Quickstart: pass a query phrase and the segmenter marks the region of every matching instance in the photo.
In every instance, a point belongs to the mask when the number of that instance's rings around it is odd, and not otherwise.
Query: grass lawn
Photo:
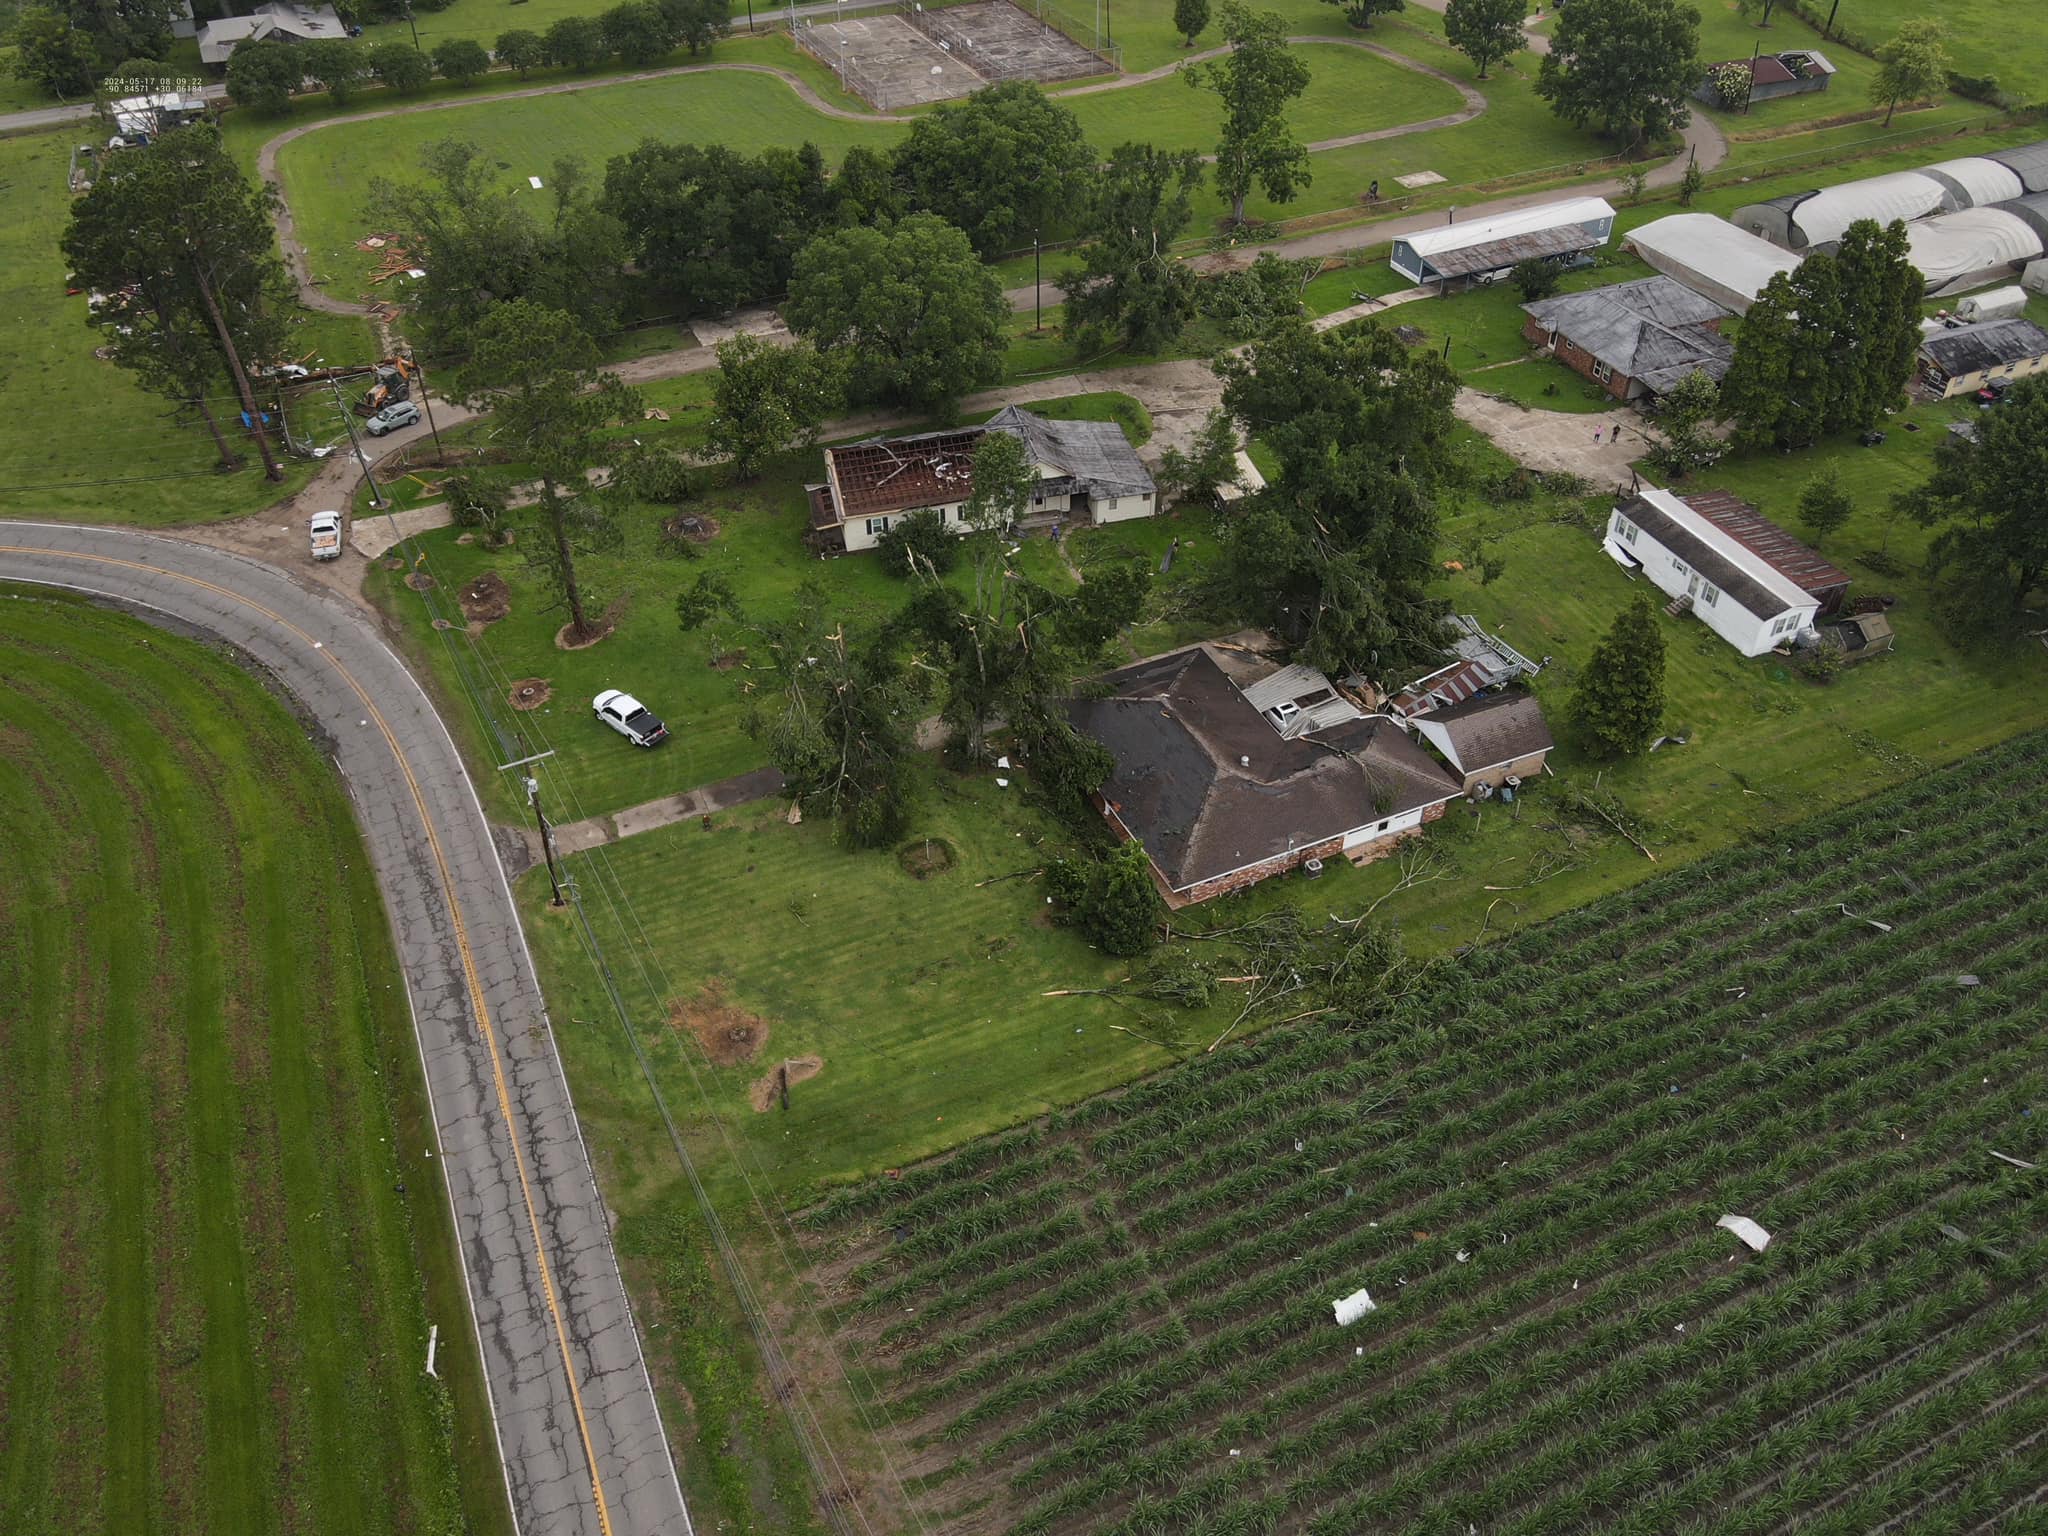
[[[511,1530],[404,993],[394,987],[389,930],[347,799],[297,722],[251,678],[204,648],[77,602],[18,591],[0,605],[0,822],[14,874],[0,886],[0,990],[17,1005],[0,1011],[0,1362],[9,1431],[0,1445],[0,1501],[10,1530]],[[430,1321],[441,1326],[440,1382],[421,1372]]]
[[[595,82],[589,90],[548,96],[469,102],[445,111],[356,121],[295,140],[279,153],[279,172],[317,279],[324,279],[337,292],[350,291],[367,264],[354,243],[366,233],[367,166],[394,180],[417,176],[419,147],[440,138],[462,138],[478,145],[508,185],[523,187],[529,175],[547,176],[556,158],[580,155],[599,176],[608,157],[626,152],[645,138],[730,142],[756,152],[768,146],[814,142],[833,161],[855,144],[886,148],[904,131],[894,124],[850,122],[823,116],[806,105],[784,84],[768,76],[743,73],[709,73],[622,84]]]
[[[204,423],[137,387],[131,374],[93,357],[99,334],[86,323],[86,298],[66,296],[66,266],[58,246],[71,207],[65,181],[73,135],[59,132],[0,140],[0,186],[6,187],[7,218],[0,225],[0,345],[8,362],[0,377],[0,516],[104,518],[155,526],[249,513],[290,493],[310,475],[311,463],[289,462],[283,484],[267,482],[250,442],[247,468],[225,476],[214,469],[218,457]],[[224,382],[216,410],[225,424],[238,408]]]
[[[460,632],[432,630],[433,611],[400,583],[403,572],[381,565],[369,574],[370,594],[396,619],[451,701],[462,699],[463,668],[482,666],[499,715],[516,735],[499,740],[463,707],[449,710],[459,727],[466,721],[477,760],[502,747],[501,762],[552,746],[574,780],[582,814],[606,813],[751,770],[767,758],[746,730],[746,632],[728,623],[687,635],[677,627],[673,599],[702,572],[717,571],[731,580],[748,615],[770,620],[788,613],[805,581],[821,582],[836,613],[860,628],[876,625],[903,604],[909,589],[868,557],[818,560],[805,551],[803,483],[823,473],[819,454],[787,454],[752,485],[714,489],[686,507],[720,526],[698,560],[659,554],[658,523],[666,508],[640,507],[624,518],[624,544],[616,554],[584,556],[577,568],[597,607],[620,604],[613,635],[590,649],[563,652],[553,642],[567,615],[550,607],[516,548],[490,552],[446,528],[420,539],[441,605],[486,570],[497,570],[512,587],[511,613],[490,626],[478,643],[479,662]],[[670,723],[672,738],[659,751],[639,752],[589,719],[589,700],[607,687],[627,687]],[[1137,442],[1150,436],[1149,417],[1127,395],[1069,397],[1030,407],[1058,418],[1119,419]],[[1027,540],[1021,558],[1030,576],[1056,589],[1071,583],[1048,540]],[[533,676],[550,679],[552,699],[525,715],[500,707],[512,682]],[[681,417],[683,398],[704,388],[700,380],[674,380],[649,394]],[[495,775],[485,789],[508,821],[524,814],[511,786]],[[701,428],[688,419],[673,422],[672,446],[687,447]],[[415,502],[431,494],[423,484],[404,493]]]
[[[1902,22],[1936,15],[1948,25],[1948,49],[1959,72],[1997,77],[2006,93],[2032,104],[2048,99],[2048,34],[2036,16],[2018,12],[1993,0],[1943,0],[1936,6],[1920,0],[1854,0],[1853,13],[1846,2],[1836,24],[1840,30],[1874,49],[1889,40]]]
[[[1291,104],[1286,119],[1298,139],[1313,142],[1422,120],[1458,111],[1462,102],[1452,87],[1357,48],[1305,44],[1297,51],[1312,73],[1306,93]],[[1220,129],[1221,102],[1213,93],[1191,89],[1184,79],[1170,76],[1141,86],[1072,94],[1061,99],[1074,113],[1093,144],[1102,152],[1126,141],[1150,142],[1164,149],[1213,150]]]

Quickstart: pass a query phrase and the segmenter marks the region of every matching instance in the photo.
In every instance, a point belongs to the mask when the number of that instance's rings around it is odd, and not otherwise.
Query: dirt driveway
[[[1652,426],[1634,412],[1623,407],[1599,413],[1569,413],[1535,410],[1467,388],[1460,390],[1454,406],[1460,418],[1481,431],[1519,464],[1544,473],[1568,472],[1579,475],[1598,491],[1631,484],[1631,464],[1661,440]]]

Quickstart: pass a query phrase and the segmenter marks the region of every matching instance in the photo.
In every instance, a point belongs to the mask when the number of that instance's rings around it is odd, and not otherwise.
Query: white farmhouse
[[[1690,612],[1746,656],[1759,656],[1811,629],[1823,601],[1747,545],[1669,491],[1645,486],[1639,495],[1613,510],[1602,548],[1631,574],[1639,573],[1671,598],[1670,612]]]
[[[1064,521],[1100,524],[1152,516],[1157,509],[1157,487],[1120,426],[1113,422],[1049,420],[1013,406],[1002,409],[987,424],[894,438],[879,438],[825,450],[826,481],[806,487],[810,505],[808,540],[823,553],[851,552],[874,548],[895,523],[914,511],[933,510],[949,532],[969,533],[962,508],[972,493],[973,456],[985,432],[1000,431],[1020,438],[1038,479],[1020,526],[1029,529]]]

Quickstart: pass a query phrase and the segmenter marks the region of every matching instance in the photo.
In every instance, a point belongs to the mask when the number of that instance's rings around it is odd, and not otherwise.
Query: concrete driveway
[[[388,906],[428,1084],[440,1162],[453,1214],[515,1520],[527,1536],[690,1536],[691,1529],[589,1161],[512,897],[480,805],[450,735],[413,677],[380,640],[364,612],[251,559],[197,544],[124,530],[0,521],[0,578],[91,592],[229,641],[276,677],[316,721],[353,800]]]

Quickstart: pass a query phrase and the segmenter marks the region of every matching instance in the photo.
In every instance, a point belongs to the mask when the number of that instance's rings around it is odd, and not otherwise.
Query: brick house
[[[1429,756],[1392,717],[1318,703],[1306,729],[1299,714],[1259,707],[1206,645],[1197,645],[1134,664],[1098,679],[1100,695],[1069,701],[1068,716],[1075,728],[1108,748],[1117,766],[1098,796],[1099,807],[1119,837],[1142,844],[1168,904],[1178,907],[1221,895],[1317,861],[1343,856],[1359,864],[1384,856],[1436,818],[1462,793],[1459,778]]]
[[[1733,312],[1667,276],[1658,276],[1562,295],[1521,306],[1527,315],[1523,337],[1624,402],[1663,394],[1697,370],[1719,382],[1732,360],[1732,344],[1718,333],[1720,326]]]

